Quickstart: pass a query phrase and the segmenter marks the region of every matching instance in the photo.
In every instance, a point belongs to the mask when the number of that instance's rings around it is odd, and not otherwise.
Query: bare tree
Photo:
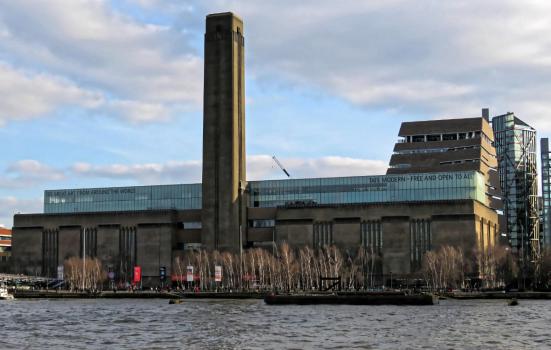
[[[280,252],[283,270],[285,278],[284,281],[284,288],[288,291],[292,290],[293,284],[295,257],[289,245],[285,241],[280,247]]]
[[[493,248],[491,264],[494,271],[493,278],[489,285],[501,286],[505,286],[513,282],[517,279],[519,270],[517,263],[517,260],[511,251],[509,247],[498,245]]]
[[[83,259],[76,257],[71,257],[65,261],[64,266],[65,278],[71,290],[95,290],[101,290],[107,278],[107,273],[103,271],[101,261],[96,258],[90,258],[86,259],[86,263],[85,265]]]

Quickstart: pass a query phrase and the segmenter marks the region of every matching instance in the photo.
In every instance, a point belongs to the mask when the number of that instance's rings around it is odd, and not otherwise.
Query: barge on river
[[[268,294],[264,299],[265,303],[271,305],[283,305],[296,304],[301,305],[324,304],[338,304],[361,305],[434,305],[437,301],[436,297],[430,294],[411,294],[391,292],[381,292],[379,293],[346,293],[316,294]]]

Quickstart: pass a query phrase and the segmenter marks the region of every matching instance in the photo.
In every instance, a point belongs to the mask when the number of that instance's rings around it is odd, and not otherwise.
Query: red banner
[[[134,269],[134,277],[133,282],[136,283],[140,282],[141,280],[141,267],[139,266],[135,266]]]

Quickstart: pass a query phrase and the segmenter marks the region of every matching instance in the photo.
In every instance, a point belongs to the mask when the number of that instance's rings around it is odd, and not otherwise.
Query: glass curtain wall
[[[338,204],[380,203],[387,202],[406,202],[473,199],[486,203],[484,179],[483,175],[475,171],[457,172],[393,175],[323,178],[258,181],[249,182],[249,207],[274,207],[287,205]]]
[[[131,211],[161,209],[201,209],[201,184],[181,184],[179,185],[167,185],[124,187],[81,189],[51,190],[45,191],[44,198],[44,213],[52,213],[91,212],[122,211]]]
[[[481,173],[474,171],[457,172],[370,176],[252,181],[248,183],[248,199],[250,207],[271,207],[295,205],[300,206],[316,204],[347,204],[432,201],[447,200],[473,199],[486,204],[484,177]],[[152,210],[167,209],[201,209],[201,184],[170,185],[83,189],[49,190],[44,192],[44,213],[63,213]]]
[[[551,203],[551,193],[550,189],[551,169],[550,157],[549,142],[549,138],[542,138],[540,144],[541,156],[542,196],[542,201],[543,237],[543,244],[547,247],[551,247],[551,213],[550,209]]]
[[[539,251],[539,217],[537,201],[538,188],[537,177],[536,134],[535,129],[516,117],[512,112],[501,116],[494,117],[492,122],[495,138],[495,145],[498,161],[500,181],[504,199],[504,212],[507,224],[507,233],[513,252],[518,253],[528,261],[537,258]]]

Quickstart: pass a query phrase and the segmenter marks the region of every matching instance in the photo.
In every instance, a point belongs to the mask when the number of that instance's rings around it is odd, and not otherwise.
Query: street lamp
[[[86,228],[84,228],[83,231],[83,265],[82,284],[82,289],[84,292],[85,286],[85,267],[86,249]]]

